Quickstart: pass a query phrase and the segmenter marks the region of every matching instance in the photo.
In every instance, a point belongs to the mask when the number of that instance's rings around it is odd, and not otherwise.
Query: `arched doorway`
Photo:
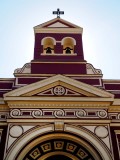
[[[6,158],[5,156],[5,160],[51,160],[59,160],[60,158],[63,160],[82,160],[80,159],[87,160],[112,160],[111,154],[104,144],[94,135],[91,133],[86,129],[73,126],[66,124],[64,130],[65,131],[56,131],[54,130],[54,126],[55,125],[51,124],[43,127],[38,126],[21,136],[13,145],[8,152]]]
[[[87,160],[102,160],[101,156],[100,155],[93,146],[81,139],[73,135],[72,135],[65,133],[51,133],[53,134],[48,134],[41,137],[39,137],[28,144],[27,145],[18,155],[18,160],[58,160],[80,160],[78,159]]]

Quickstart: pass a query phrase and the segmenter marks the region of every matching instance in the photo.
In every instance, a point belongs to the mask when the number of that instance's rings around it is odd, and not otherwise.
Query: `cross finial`
[[[53,11],[53,14],[57,14],[57,18],[60,18],[60,14],[64,14],[64,11],[60,11],[59,7],[57,10],[58,11]]]

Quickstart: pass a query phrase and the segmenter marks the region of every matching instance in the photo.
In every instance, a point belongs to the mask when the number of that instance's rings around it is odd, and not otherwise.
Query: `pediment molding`
[[[4,95],[4,99],[7,99],[9,97],[14,97],[18,98],[23,97],[29,97],[34,98],[32,96],[36,94],[37,93],[44,91],[47,89],[49,89],[58,85],[59,85],[69,88],[67,89],[72,89],[74,91],[84,95],[88,97],[81,97],[79,98],[85,99],[89,97],[90,98],[94,97],[98,98],[108,98],[113,99],[114,97],[114,95],[101,89],[95,87],[84,83],[70,78],[62,75],[57,75],[52,77],[51,77],[41,81],[27,85],[23,87],[17,89],[9,92],[5,94]],[[64,99],[64,97],[56,97],[59,98]],[[40,97],[36,97],[36,99],[40,99]],[[48,99],[50,98],[52,97],[48,97]],[[77,98],[79,97],[74,97]],[[54,97],[53,98],[54,100]]]
[[[50,33],[78,33],[82,34],[83,30],[84,29],[72,23],[60,18],[55,18],[51,20],[39,25],[35,26],[34,29],[35,33],[42,33],[40,32],[45,33],[49,33],[50,30]]]
[[[82,28],[76,25],[61,18],[55,18],[51,20],[41,24],[34,27],[34,29],[38,28],[42,28],[46,27],[46,28],[50,26],[51,25],[58,23],[58,22],[64,25],[69,27],[70,28]]]

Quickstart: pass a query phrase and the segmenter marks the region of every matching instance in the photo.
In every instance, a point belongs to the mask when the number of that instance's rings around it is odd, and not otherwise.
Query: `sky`
[[[104,80],[105,79],[120,79],[120,0],[58,0],[60,1],[54,0],[0,0],[0,78],[14,78],[13,73],[16,68],[21,68],[24,64],[29,62],[33,59],[34,45],[34,34],[33,27],[40,24],[48,21],[57,17],[51,13],[59,8],[62,11],[64,11],[64,15],[61,15],[61,18],[66,20],[79,26],[83,28],[83,42],[84,56],[88,63],[92,63],[95,68],[102,70]]]

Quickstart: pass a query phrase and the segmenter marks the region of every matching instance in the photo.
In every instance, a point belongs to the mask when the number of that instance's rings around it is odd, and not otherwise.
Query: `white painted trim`
[[[111,120],[109,120],[101,119],[103,120],[99,119],[96,120],[92,119],[93,120],[89,119],[83,119],[85,120],[81,119],[64,119],[64,123],[80,123],[82,126],[82,124],[91,125],[95,124],[96,125],[101,125],[105,124],[105,126],[108,122],[109,123],[111,124],[112,127],[112,125]],[[49,120],[49,123],[52,123],[56,120],[54,119],[49,119],[51,118],[47,119],[48,118],[44,119],[33,119],[35,120],[31,119],[24,119],[26,118],[22,119],[22,122],[25,123],[30,123],[31,124],[32,123],[40,125],[38,124],[40,123],[44,123],[42,122],[47,123],[48,123]],[[21,123],[21,119],[7,119],[7,123]],[[116,123],[115,127],[116,125],[119,126],[120,126],[120,124],[118,125],[117,124],[118,124],[116,121]],[[114,126],[115,122],[113,125]]]
[[[35,26],[34,29],[38,28],[42,28],[51,24],[52,23],[53,25],[54,21],[56,24],[56,21],[61,21],[59,22],[64,23],[69,26],[69,25],[73,27],[74,28],[79,28],[83,29],[81,27],[74,24],[61,18],[55,18],[39,25]]]
[[[46,78],[48,78],[52,76],[55,76],[56,74],[27,74],[19,73],[21,74],[17,73],[18,74],[14,73],[15,76],[16,74],[17,78],[23,78],[20,76],[26,76],[26,78],[30,78],[28,77],[32,78],[30,77],[34,78],[33,77],[37,78],[35,77],[42,78],[42,76],[46,76]],[[73,76],[77,77],[80,77],[82,79],[91,79],[102,78],[103,75],[88,75],[90,74],[86,75],[83,74],[79,75],[72,75],[64,74],[64,76],[66,76],[70,78],[74,77],[73,78],[75,77]],[[57,64],[55,63],[64,64],[70,64],[68,63],[75,64],[87,64],[84,62],[77,62],[79,63],[75,62],[33,62],[36,63],[52,63]],[[31,77],[29,76],[31,75]],[[39,76],[41,77],[38,77]]]
[[[99,99],[98,97],[99,101],[101,97],[102,98],[110,98],[110,102],[112,99],[113,101],[114,95],[101,89],[95,87],[79,81],[72,79],[68,77],[66,77],[62,75],[55,75],[55,76],[39,81],[28,85],[17,89],[9,92],[5,94],[4,93],[4,97],[7,101],[7,97],[11,96],[13,97],[17,97],[21,95],[29,92],[42,87],[58,81],[61,81],[70,85],[77,87],[79,89],[81,89],[93,94],[94,94],[100,97]],[[51,100],[55,98],[54,97],[50,97]],[[31,98],[32,97],[28,97],[30,101]],[[63,98],[64,100],[68,97],[64,98],[66,97]],[[62,97],[58,97],[61,98],[62,100]],[[39,97],[38,100],[40,100]],[[91,97],[90,99],[92,99]]]
[[[80,102],[99,102],[97,103],[102,102],[113,102],[114,99],[112,98],[107,97],[105,98],[100,98],[92,97],[94,98],[90,97],[39,97],[41,96],[37,97],[39,96],[33,97],[21,97],[23,96],[19,97],[15,97],[18,95],[10,97],[5,96],[7,97],[4,97],[4,100],[12,101],[15,100],[21,100],[25,101],[23,100],[30,101],[72,101],[77,102],[75,101]],[[88,105],[89,107],[89,104]]]
[[[113,103],[113,107],[115,105],[120,105],[120,99],[115,99]]]
[[[38,129],[38,127],[33,130],[32,131],[27,133],[28,134],[25,134],[14,143],[13,147],[9,150],[4,160],[16,160],[16,157],[20,150],[25,146],[26,146],[26,144],[39,135],[39,136],[44,133],[48,133],[52,131],[54,131],[54,125],[52,124],[50,125],[42,127],[44,128],[40,127]],[[74,127],[70,125],[65,124],[64,129],[64,131],[66,131],[70,133],[74,133],[74,134],[84,138],[85,139],[93,145],[98,151],[101,155],[103,159],[104,160],[113,160],[110,152],[108,148],[104,146],[102,142],[91,133],[86,130],[88,129],[83,130],[83,128],[78,128],[74,126]]]
[[[47,126],[43,128],[37,129],[39,128],[37,128],[31,132],[27,134],[25,134],[22,138],[18,139],[14,145],[11,149],[7,154],[7,155],[4,160],[16,160],[16,157],[18,153],[20,150],[21,149],[31,140],[35,137],[37,137],[39,134],[39,136],[44,133],[50,132],[54,130],[54,126],[52,125],[48,125],[50,126]]]
[[[82,137],[92,144],[94,147],[95,145],[95,147],[98,151],[99,152],[100,152],[101,157],[102,155],[103,160],[112,160],[112,157],[110,153],[101,142],[102,141],[99,141],[96,137],[84,130],[84,132],[80,127],[79,129],[76,127],[71,126],[66,124],[65,127],[65,131],[69,132],[70,134],[70,132],[78,135]]]
[[[37,28],[33,31],[36,33],[60,33],[71,34],[69,33],[76,34],[82,34],[83,33],[83,29],[79,28],[71,28],[73,29],[69,28],[63,28],[65,29],[61,28],[55,28],[57,29],[53,28]]]

